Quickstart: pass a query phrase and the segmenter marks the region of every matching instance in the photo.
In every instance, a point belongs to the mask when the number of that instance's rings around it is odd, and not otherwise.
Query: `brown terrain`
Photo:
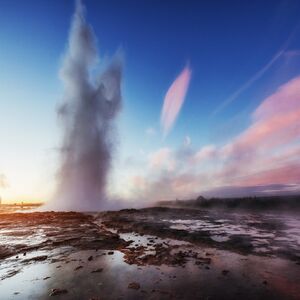
[[[299,217],[295,215],[284,215],[276,213],[229,212],[182,208],[157,208],[85,214],[73,212],[36,212],[2,213],[0,220],[0,291],[1,299],[97,299],[300,299],[300,256]]]

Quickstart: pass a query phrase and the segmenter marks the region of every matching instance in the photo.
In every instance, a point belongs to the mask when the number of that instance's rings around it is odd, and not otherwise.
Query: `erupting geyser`
[[[64,132],[61,153],[61,163],[58,175],[58,184],[56,193],[49,207],[58,210],[79,210],[84,211],[101,209],[106,198],[106,189],[107,177],[111,162],[112,150],[114,142],[113,127],[113,122],[121,106],[121,60],[115,59],[102,73],[97,76],[92,72],[98,61],[97,49],[94,35],[92,30],[85,20],[84,6],[77,0],[76,8],[71,27],[67,51],[60,72],[60,76],[64,86],[64,100],[58,111],[59,116],[62,122]]]

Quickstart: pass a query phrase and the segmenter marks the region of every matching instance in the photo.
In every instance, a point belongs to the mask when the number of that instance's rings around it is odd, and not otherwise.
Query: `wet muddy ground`
[[[37,213],[9,213],[0,215],[0,299],[169,299],[300,299],[300,216],[272,213],[233,212],[168,208],[148,208],[148,209],[86,214],[69,212],[61,213],[49,212]]]

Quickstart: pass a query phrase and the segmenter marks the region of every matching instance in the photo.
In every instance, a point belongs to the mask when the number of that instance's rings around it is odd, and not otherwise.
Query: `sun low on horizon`
[[[189,199],[202,195],[206,197],[239,197],[291,195],[300,193],[300,26],[299,21],[300,5],[298,1],[237,2],[233,1],[171,1],[138,1],[134,0],[101,2],[89,0],[83,1],[16,1],[0,0],[0,105],[1,109],[0,154],[0,196],[3,203],[28,202],[49,202],[59,197],[61,203],[75,200],[79,210],[91,207],[98,198],[107,204],[140,207],[162,200]],[[81,204],[86,198],[93,200],[86,206]]]

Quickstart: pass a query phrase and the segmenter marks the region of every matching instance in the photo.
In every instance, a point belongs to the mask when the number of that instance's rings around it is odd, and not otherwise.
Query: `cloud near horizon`
[[[172,128],[181,109],[185,99],[191,77],[191,69],[187,65],[179,75],[174,81],[169,88],[165,96],[162,110],[161,115],[161,124],[163,132],[164,139],[168,134]]]
[[[4,174],[0,174],[0,188],[6,188],[8,186],[8,182],[6,176]]]
[[[278,187],[282,186],[281,190],[287,192],[300,191],[300,76],[282,85],[271,95],[262,101],[252,114],[249,126],[241,133],[223,145],[207,145],[199,149],[193,149],[190,145],[181,149],[172,149],[167,147],[159,149],[148,156],[148,167],[143,172],[132,177],[131,186],[132,196],[145,201],[180,198],[188,198],[201,194],[213,196],[219,194],[221,190],[226,191],[226,196],[236,196],[238,191],[240,196],[244,190],[245,195],[266,194],[275,194],[281,192]],[[268,187],[276,185],[277,189]]]

